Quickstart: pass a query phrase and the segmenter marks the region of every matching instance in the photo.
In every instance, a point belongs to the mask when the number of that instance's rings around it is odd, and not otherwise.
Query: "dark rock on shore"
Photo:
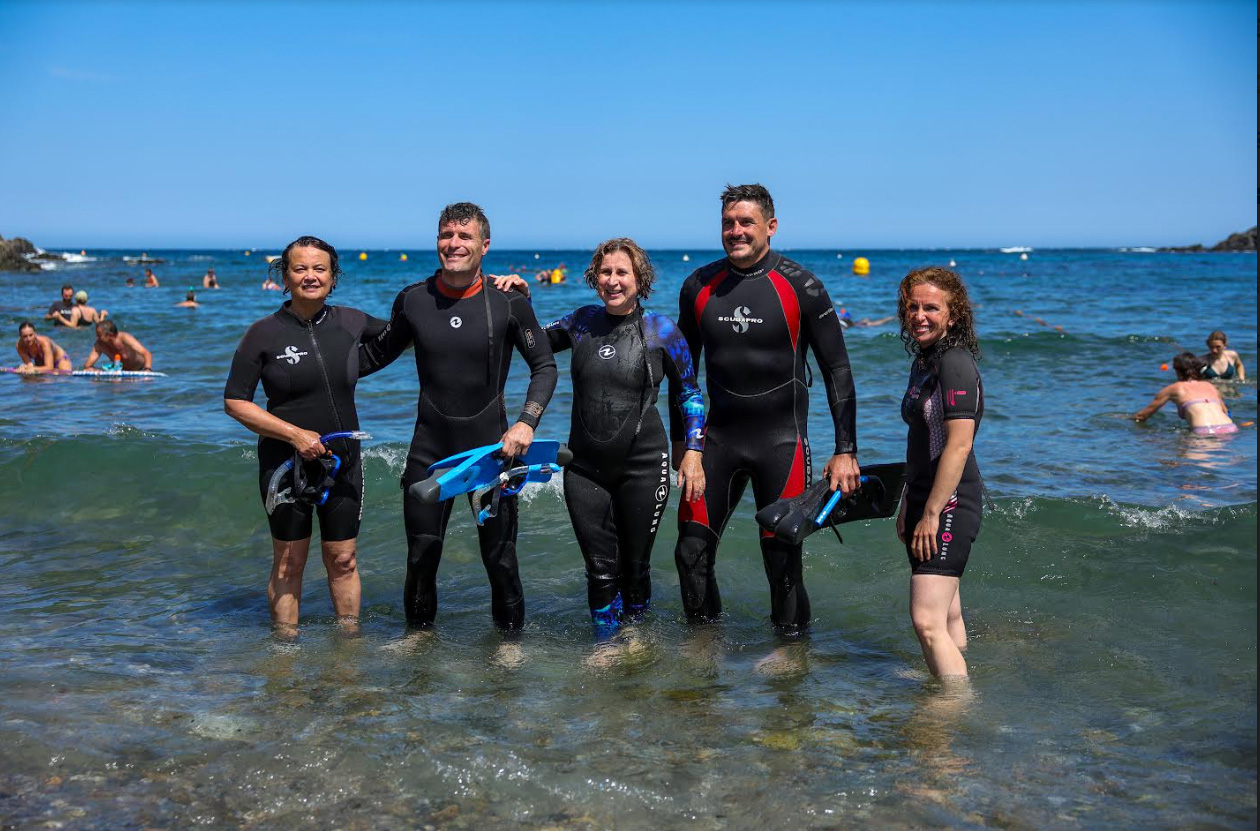
[[[19,237],[7,240],[0,236],[0,271],[10,271],[37,272],[41,270],[38,265],[28,260],[25,255],[34,253],[38,250],[29,240]]]
[[[1224,240],[1210,247],[1206,247],[1200,244],[1196,244],[1188,246],[1180,246],[1166,247],[1158,250],[1173,252],[1253,252],[1257,251],[1257,227],[1253,226],[1250,230],[1232,234]]]

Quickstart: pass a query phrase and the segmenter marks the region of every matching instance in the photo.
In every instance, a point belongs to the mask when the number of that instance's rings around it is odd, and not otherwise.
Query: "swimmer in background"
[[[74,308],[74,288],[69,284],[61,286],[61,299],[51,304],[43,319],[50,320],[56,325],[71,325]]]
[[[1203,379],[1204,362],[1192,353],[1184,351],[1174,359],[1173,364],[1178,380],[1161,390],[1147,406],[1133,415],[1134,421],[1143,422],[1170,401],[1177,405],[1178,416],[1187,421],[1195,435],[1223,435],[1237,432],[1237,427],[1232,421],[1218,390],[1212,383]]]
[[[130,287],[135,287],[135,282],[134,277],[128,276],[125,281],[125,287],[132,288]]]
[[[865,317],[858,320],[855,322],[845,308],[841,308],[838,317],[842,329],[847,329],[853,327],[872,327],[879,326],[897,319],[897,315],[892,315],[873,320]]]
[[[33,324],[29,321],[23,321],[19,326],[19,338],[15,346],[23,364],[16,368],[18,373],[27,374],[55,371],[72,371],[72,365],[68,354],[48,336],[38,335]]]
[[[261,285],[261,289],[266,290],[281,290],[281,286],[271,279],[270,273],[268,273]]]
[[[84,290],[80,290],[74,294],[75,306],[68,328],[85,328],[105,320],[108,316],[108,311],[95,309],[87,304],[89,294]]]
[[[218,289],[220,288],[214,268],[212,266],[208,268],[206,273],[203,277],[203,288],[210,289]]]
[[[130,371],[139,370],[152,371],[153,356],[135,337],[126,332],[120,331],[113,321],[107,320],[96,325],[96,341],[83,367],[86,370],[100,371],[95,365],[101,356],[117,356],[122,365],[121,369]],[[114,366],[115,371],[121,367]]]
[[[198,308],[200,304],[196,300],[194,290],[190,288],[187,293],[185,300],[173,305],[178,308]]]
[[[1206,342],[1209,352],[1200,358],[1204,363],[1203,378],[1209,380],[1236,380],[1240,382],[1246,382],[1245,368],[1237,352],[1228,348],[1228,340],[1224,331],[1216,330],[1208,335]]]
[[[145,287],[159,287],[160,283],[151,268],[147,267],[145,269]]]

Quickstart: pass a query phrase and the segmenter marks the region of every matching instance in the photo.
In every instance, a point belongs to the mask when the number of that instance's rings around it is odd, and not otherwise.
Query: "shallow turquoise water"
[[[528,620],[520,662],[504,664],[468,517],[457,511],[442,569],[442,611],[436,633],[408,638],[399,603],[405,556],[396,484],[414,418],[415,376],[406,361],[360,388],[360,411],[370,442],[364,531],[360,539],[365,615],[361,637],[347,637],[334,625],[318,564],[308,574],[301,636],[295,644],[272,639],[263,587],[270,562],[251,439],[221,412],[222,382],[239,334],[279,300],[258,290],[262,263],[239,252],[166,252],[158,291],[122,288],[124,252],[36,277],[0,275],[0,320],[40,317],[64,280],[88,291],[153,350],[168,380],[126,384],[0,377],[0,820],[16,828],[1254,828],[1256,821],[1256,429],[1223,440],[1189,437],[1170,411],[1136,426],[1126,418],[1172,378],[1157,368],[1183,347],[1201,351],[1203,335],[1223,327],[1250,368],[1257,368],[1255,257],[1082,251],[1033,252],[1027,262],[996,252],[792,252],[826,279],[834,298],[857,317],[889,314],[894,286],[909,267],[955,259],[980,307],[986,418],[976,448],[996,508],[987,515],[963,587],[970,637],[968,690],[944,689],[926,677],[906,613],[907,568],[889,522],[846,527],[843,547],[824,535],[810,538],[806,575],[817,618],[808,641],[784,648],[769,631],[767,595],[749,502],[728,529],[718,563],[728,618],[720,626],[687,628],[680,619],[671,530],[663,530],[655,553],[656,615],[622,641],[608,667],[586,619],[581,561],[557,487],[529,492],[520,525]],[[898,407],[908,364],[893,328],[848,330],[858,394],[860,457],[868,463],[899,458],[904,447]],[[432,269],[432,255],[415,251],[403,264],[396,251],[349,263],[337,301],[383,315],[398,287]],[[655,309],[672,313],[678,284],[712,254],[661,251]],[[535,291],[539,318],[549,319],[589,300],[576,275],[569,284]],[[492,252],[489,267],[565,262],[574,268],[583,252]],[[193,312],[172,307],[213,263],[225,287]],[[568,421],[564,355],[561,387],[539,435],[562,437]],[[1237,422],[1255,421],[1256,387],[1247,384],[1225,391]],[[53,336],[80,362],[91,344],[84,332]],[[815,396],[814,441],[831,438],[820,398]],[[872,258],[868,280],[848,274],[857,253]],[[524,368],[517,367],[509,398],[519,402]]]

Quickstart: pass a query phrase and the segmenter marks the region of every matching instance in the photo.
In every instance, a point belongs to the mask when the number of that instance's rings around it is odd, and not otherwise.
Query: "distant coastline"
[[[1232,234],[1225,239],[1210,247],[1205,247],[1199,243],[1187,246],[1160,247],[1159,251],[1196,253],[1201,252],[1256,252],[1257,232],[1258,227],[1254,226],[1248,230]]]

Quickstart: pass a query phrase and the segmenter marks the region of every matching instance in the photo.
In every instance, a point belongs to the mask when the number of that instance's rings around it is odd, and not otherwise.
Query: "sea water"
[[[656,541],[652,617],[605,644],[588,623],[582,564],[557,483],[526,489],[518,542],[528,619],[518,653],[505,661],[468,512],[457,506],[440,572],[441,610],[433,632],[408,633],[401,604],[405,556],[398,481],[413,426],[417,385],[409,358],[361,383],[357,398],[366,441],[366,503],[358,555],[363,584],[362,632],[352,637],[334,622],[318,558],[309,564],[297,640],[272,635],[264,590],[271,557],[252,436],[222,412],[222,383],[239,336],[283,298],[261,289],[265,251],[155,251],[160,289],[124,288],[129,251],[88,251],[97,259],[34,275],[0,274],[0,322],[15,343],[19,321],[31,317],[81,364],[92,346],[91,332],[54,330],[39,319],[67,281],[147,345],[167,378],[136,382],[0,376],[0,828],[414,829],[1254,828],[1256,824],[1256,427],[1223,438],[1190,436],[1170,407],[1141,426],[1128,418],[1174,377],[1159,367],[1219,327],[1256,372],[1256,256],[1131,251],[953,251],[787,251],[824,279],[835,302],[856,318],[893,314],[897,281],[913,266],[955,262],[975,301],[987,405],[975,448],[992,502],[961,585],[970,638],[968,686],[942,685],[928,677],[907,616],[908,566],[890,520],[845,526],[843,546],[827,533],[808,539],[804,572],[816,616],[809,638],[785,644],[774,637],[748,493],[724,536],[717,567],[727,614],[719,625],[691,628],[682,621],[669,521]],[[901,459],[906,429],[898,413],[909,361],[893,323],[845,332],[858,395],[859,460],[870,463]],[[384,317],[398,289],[433,272],[432,251],[346,251],[334,301]],[[543,323],[595,299],[581,276],[589,251],[491,251],[485,265],[498,274],[568,265],[567,283],[534,287],[533,307]],[[676,317],[678,288],[689,271],[718,252],[659,251],[651,310]],[[537,435],[564,439],[569,416],[568,354],[559,355],[561,382]],[[820,383],[812,390],[810,426],[816,469],[830,452],[831,428]],[[1257,420],[1252,382],[1222,388],[1236,423]],[[528,373],[518,360],[508,386],[509,413],[520,406]],[[214,265],[223,289],[200,289],[206,267]],[[872,260],[870,277],[850,274],[856,255]],[[174,308],[192,285],[202,307]]]

